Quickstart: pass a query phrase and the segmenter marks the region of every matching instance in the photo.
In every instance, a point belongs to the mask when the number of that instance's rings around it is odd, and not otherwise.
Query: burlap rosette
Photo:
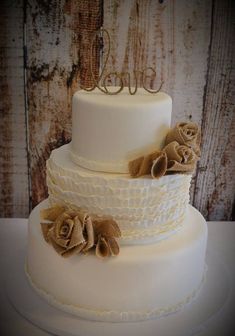
[[[199,127],[196,123],[190,122],[179,122],[181,123],[177,123],[175,127],[170,130],[166,137],[165,144],[166,145],[174,141],[177,141],[180,145],[184,145],[190,147],[194,151],[197,156],[200,156],[200,151],[201,133]]]
[[[166,153],[167,159],[167,171],[170,172],[180,172],[189,173],[193,171],[196,164],[198,158],[194,151],[190,148],[188,146],[180,145],[178,142],[174,141],[170,143],[162,150]]]
[[[55,206],[41,211],[41,218],[50,222],[41,223],[41,225],[43,236],[46,241],[51,244],[57,253],[64,257],[68,257],[75,254],[82,253],[87,253],[90,249],[95,248],[96,254],[99,257],[106,257],[112,255],[117,255],[119,252],[119,246],[115,238],[122,236],[120,230],[116,222],[110,218],[98,217],[93,217],[81,210],[77,210],[62,206],[57,205]]]
[[[136,173],[136,175],[134,175],[133,171],[129,171],[132,177],[137,177],[148,174],[151,174],[152,178],[157,179],[164,175],[168,172],[181,173],[179,172],[190,173],[193,171],[196,164],[198,158],[192,149],[188,147],[183,145],[179,145],[175,140],[165,147],[162,151],[158,153],[157,157],[153,160],[148,160],[149,166],[148,164],[148,169],[145,170],[143,175],[143,170],[139,169]],[[130,164],[129,168],[130,170],[132,166]],[[152,157],[151,154],[147,157]]]
[[[165,146],[161,151],[156,151],[144,156],[138,158],[129,162],[129,172],[132,177],[138,177],[151,174],[152,178],[159,178],[169,172],[178,173],[182,172],[187,173],[191,173],[195,167],[200,154],[200,144],[201,136],[199,128],[197,124],[190,122],[180,122],[166,135]]]

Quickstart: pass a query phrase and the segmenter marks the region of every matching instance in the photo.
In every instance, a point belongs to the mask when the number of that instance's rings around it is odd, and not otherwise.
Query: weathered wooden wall
[[[203,137],[202,157],[195,175],[191,192],[191,199],[194,204],[208,219],[227,220],[231,218],[235,189],[235,182],[232,178],[235,170],[235,157],[234,152],[235,138],[234,97],[234,39],[235,33],[233,16],[234,8],[233,1],[207,0],[190,1],[184,0],[175,1],[171,0],[160,1],[150,0],[78,0],[24,1],[11,1],[11,10],[7,4],[0,24],[6,29],[1,31],[1,65],[0,69],[1,85],[6,93],[1,101],[2,125],[1,142],[3,159],[0,164],[1,200],[1,216],[27,216],[29,208],[46,197],[45,172],[45,161],[53,148],[69,141],[71,136],[71,96],[78,86],[78,78],[84,83],[89,83],[88,62],[87,52],[91,34],[102,25],[109,30],[112,41],[111,53],[108,64],[110,69],[123,71],[130,70],[135,66],[140,69],[148,65],[154,65],[158,76],[155,85],[163,81],[163,89],[173,97],[173,123],[179,120],[193,120],[201,124]],[[16,36],[19,43],[15,44],[9,36]],[[99,68],[99,62],[95,59],[95,68]],[[23,49],[25,54],[25,65],[23,61]]]
[[[26,133],[27,131],[25,109],[24,78],[24,42],[23,38],[24,18],[23,1],[5,1],[1,3],[0,18],[0,116],[0,216],[3,217],[19,216],[26,217],[29,211],[29,182],[27,152],[27,138]]]
[[[202,155],[197,172],[196,181],[196,187],[193,200],[196,207],[206,216],[208,220],[235,218],[234,208],[235,182],[234,174],[235,174],[235,1],[215,1],[213,5],[213,11],[210,47],[210,53],[209,57],[205,90],[204,91],[202,123],[202,133],[203,137],[202,148]]]
[[[90,40],[93,33],[100,28],[102,21],[102,7],[99,0],[92,1],[52,0],[47,2],[41,1],[29,0],[27,4],[26,40],[27,46],[27,89],[29,124],[30,163],[32,187],[32,207],[46,197],[45,162],[50,154],[51,150],[71,140],[71,99],[74,91],[78,89],[78,74],[83,84],[88,80],[88,55]]]

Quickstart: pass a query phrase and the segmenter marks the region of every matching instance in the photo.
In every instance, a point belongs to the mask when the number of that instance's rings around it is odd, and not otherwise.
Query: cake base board
[[[9,262],[9,271],[5,277],[6,292],[10,302],[16,310],[25,318],[33,324],[46,331],[59,336],[114,336],[121,335],[140,336],[144,335],[149,336],[154,335],[162,336],[173,335],[175,336],[194,335],[206,328],[219,313],[225,305],[228,298],[229,290],[229,276],[225,267],[221,261],[217,258],[215,251],[209,251],[206,262],[208,266],[205,282],[196,299],[191,303],[187,305],[180,311],[162,318],[139,322],[130,322],[120,323],[89,321],[69,314],[50,305],[37,294],[30,285],[26,276],[24,269],[26,250],[23,248],[16,252],[13,248]]]

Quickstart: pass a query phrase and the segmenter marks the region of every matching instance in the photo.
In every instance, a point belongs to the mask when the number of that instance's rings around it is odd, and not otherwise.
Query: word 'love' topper
[[[130,72],[117,72],[117,71],[105,73],[107,64],[110,54],[111,45],[110,36],[107,30],[103,28],[99,29],[101,30],[96,31],[93,37],[91,42],[90,53],[90,71],[93,83],[93,86],[88,88],[80,84],[81,89],[88,91],[93,91],[96,87],[102,92],[109,95],[115,95],[119,93],[123,90],[125,82],[127,81],[127,85],[130,95],[134,95],[137,91],[138,85],[143,87],[147,92],[154,94],[158,93],[162,89],[163,81],[157,90],[153,90],[148,88],[146,83],[148,78],[155,79],[156,77],[156,70],[152,67],[147,67],[142,70],[133,69],[134,86],[131,86],[131,76]],[[103,41],[106,35],[107,42],[107,53],[102,67],[97,79],[96,78],[92,68],[92,57],[94,50],[94,46],[96,39]],[[107,84],[107,80],[112,76],[117,79],[119,79],[120,83],[116,91],[109,91]]]

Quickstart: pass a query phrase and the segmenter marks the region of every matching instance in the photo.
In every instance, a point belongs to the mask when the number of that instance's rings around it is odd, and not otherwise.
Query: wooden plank
[[[0,130],[0,217],[27,217],[29,212],[28,170],[26,132],[24,92],[23,29],[24,22],[23,11],[23,1],[5,1],[1,4],[0,19]]]
[[[27,46],[28,50],[27,77],[29,120],[29,134],[31,158],[32,200],[33,207],[48,195],[45,178],[45,161],[49,156],[52,149],[70,141],[71,137],[71,101],[72,95],[78,88],[79,77],[83,84],[89,85],[88,56],[88,48],[92,34],[102,25],[102,2],[98,0],[93,1],[71,0],[67,1],[63,0],[46,2],[29,0],[27,10]],[[98,63],[93,66],[98,69]]]
[[[213,10],[211,45],[204,105],[202,129],[203,138],[202,157],[200,162],[196,180],[196,190],[194,198],[194,203],[204,215],[210,220],[231,220],[234,203],[235,187],[235,181],[234,177],[235,169],[235,97],[235,27],[234,16],[235,8],[234,1],[227,0],[223,1],[215,0]]]
[[[192,1],[183,0],[179,1],[168,1],[134,0],[127,1],[121,0],[104,0],[104,26],[110,33],[112,42],[111,53],[108,63],[108,71],[114,70],[121,71],[133,70],[134,67],[141,69],[147,66],[153,66],[157,73],[157,81],[151,85],[157,87],[164,81],[162,89],[173,97],[173,113],[172,124],[185,120],[192,120],[202,124],[204,88],[206,84],[207,63],[210,40],[211,12],[212,4],[210,0]],[[194,193],[194,178],[191,190],[191,199]]]

